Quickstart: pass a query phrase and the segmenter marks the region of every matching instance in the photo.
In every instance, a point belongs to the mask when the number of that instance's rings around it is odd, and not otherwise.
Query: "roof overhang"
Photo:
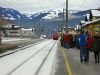
[[[95,24],[100,23],[100,19],[98,19],[93,21],[87,22],[86,23],[81,26],[84,27],[85,27],[91,24]]]

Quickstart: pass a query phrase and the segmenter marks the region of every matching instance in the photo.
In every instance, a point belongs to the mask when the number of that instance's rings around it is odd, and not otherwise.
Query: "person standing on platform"
[[[91,45],[93,41],[92,37],[91,36],[87,34],[88,35],[86,49],[87,47],[86,54],[86,60],[88,63],[89,59],[89,52],[91,49]]]
[[[64,34],[64,46],[66,49],[68,45],[67,40],[67,34]]]
[[[100,37],[98,32],[96,32],[93,40],[93,49],[94,55],[95,63],[99,63],[99,58],[100,46]]]
[[[80,51],[80,60],[82,64],[84,60],[86,63],[86,49],[87,41],[87,37],[84,33],[83,31],[82,31],[79,37],[79,41]]]
[[[61,44],[62,48],[64,45],[64,34],[61,34],[61,40],[60,38]]]
[[[80,34],[76,35],[75,39],[76,41],[75,40],[76,44],[76,48],[80,49],[79,48],[79,35]]]

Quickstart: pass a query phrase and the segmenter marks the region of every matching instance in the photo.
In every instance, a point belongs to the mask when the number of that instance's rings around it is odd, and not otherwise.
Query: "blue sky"
[[[53,9],[60,9],[65,8],[65,6],[66,0],[0,0],[0,6],[13,8],[16,9],[21,12],[26,11],[43,11]],[[75,10],[80,9],[87,9],[96,8],[100,7],[100,0],[68,0],[69,4],[68,2],[69,8],[70,9],[77,9]]]

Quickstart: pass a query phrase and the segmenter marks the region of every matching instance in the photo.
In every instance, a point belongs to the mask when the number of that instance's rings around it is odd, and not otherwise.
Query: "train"
[[[58,40],[59,36],[58,33],[53,33],[52,38],[54,40]]]

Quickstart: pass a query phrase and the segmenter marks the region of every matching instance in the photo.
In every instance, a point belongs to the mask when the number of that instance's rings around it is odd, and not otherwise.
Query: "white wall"
[[[20,36],[20,30],[6,30],[7,36],[14,36],[17,37],[15,36]]]
[[[33,29],[22,29],[22,36],[25,37],[34,37],[34,31],[31,30]]]

